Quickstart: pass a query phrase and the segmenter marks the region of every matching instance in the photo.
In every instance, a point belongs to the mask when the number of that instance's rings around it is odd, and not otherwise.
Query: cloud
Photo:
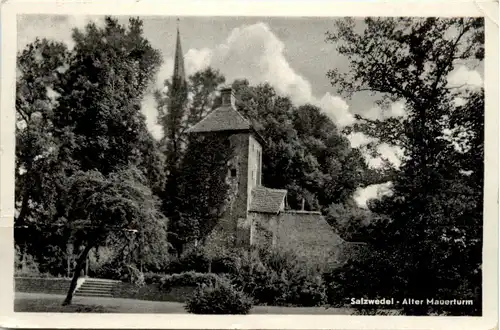
[[[378,157],[373,157],[368,153],[364,153],[363,155],[367,163],[371,167],[376,168],[380,168],[384,166],[384,159],[387,159],[391,164],[397,168],[401,166],[401,163],[404,155],[403,151],[400,147],[392,146],[386,143],[381,143],[376,146],[376,151],[381,155]],[[347,136],[353,148],[362,148],[370,143],[376,143],[379,141],[377,139],[360,132],[354,132]]]
[[[355,132],[350,134],[346,137],[348,138],[350,142],[352,147],[355,148],[361,147],[377,140],[363,133],[359,132]]]
[[[146,124],[148,129],[155,139],[160,140],[163,136],[163,131],[162,126],[157,123],[158,112],[156,108],[156,102],[152,94],[147,94],[144,98],[141,104],[142,113],[143,113],[146,119]]]
[[[406,115],[405,107],[405,103],[402,101],[398,101],[391,104],[391,106],[387,109],[383,109],[377,106],[371,108],[367,111],[362,114],[366,118],[374,120],[380,119],[381,120],[393,117],[402,117]]]
[[[475,89],[483,87],[483,79],[478,71],[473,69],[470,69],[463,65],[461,65],[451,72],[448,76],[448,87],[458,87],[466,89]]]
[[[387,183],[377,184],[372,185],[362,188],[358,188],[355,192],[353,197],[355,201],[359,206],[363,208],[367,208],[367,201],[371,199],[378,199],[384,196],[390,195],[392,192],[392,182],[385,182]]]
[[[159,72],[158,70],[155,86],[156,88],[161,89],[164,87],[164,81],[172,76],[173,72],[174,62],[173,58],[164,58],[164,60],[162,66],[161,65]]]
[[[464,98],[460,97],[455,97],[453,100],[455,106],[458,107],[462,106],[466,104],[466,100]]]
[[[210,65],[212,58],[213,51],[207,48],[199,49],[191,49],[186,53],[184,58],[185,62],[185,66],[186,72],[189,75],[193,74],[206,68]]]
[[[337,96],[333,96],[327,92],[322,98],[312,102],[316,105],[322,109],[328,117],[338,125],[342,127],[350,125],[354,123],[355,119],[353,115],[349,110],[349,105],[341,98]]]
[[[365,160],[367,161],[368,165],[374,168],[382,168],[384,165],[384,159],[388,160],[391,164],[397,168],[401,166],[403,155],[403,150],[399,147],[392,146],[386,143],[380,143],[376,148],[377,152],[381,155],[378,157],[373,157],[369,154],[364,154]]]
[[[227,81],[244,78],[249,80],[252,85],[266,82],[273,86],[279,94],[290,96],[293,102],[301,104],[313,101],[311,84],[291,67],[284,55],[285,44],[270,30],[268,25],[261,23],[246,25],[233,29],[227,39],[213,49],[190,49],[186,55],[186,62],[188,70],[202,69],[209,66],[219,69],[226,77]]]

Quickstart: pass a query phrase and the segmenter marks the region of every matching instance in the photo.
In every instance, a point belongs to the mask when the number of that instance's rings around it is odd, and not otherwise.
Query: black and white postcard
[[[419,328],[488,329],[497,325],[498,291],[498,2],[383,3],[379,2],[246,2],[188,2],[154,4],[138,2],[73,4],[64,2],[45,4],[4,3],[2,7],[1,207],[2,323],[4,327],[254,328]]]

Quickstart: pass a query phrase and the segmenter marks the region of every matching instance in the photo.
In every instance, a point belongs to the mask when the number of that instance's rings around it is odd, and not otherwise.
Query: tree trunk
[[[25,219],[29,210],[29,198],[30,196],[29,191],[27,187],[25,187],[25,189],[23,193],[23,197],[22,204],[18,218],[16,220],[16,225],[19,226],[24,226],[25,223]]]
[[[73,277],[66,297],[63,303],[63,306],[68,305],[70,305],[72,301],[74,291],[76,287],[78,279],[83,268],[85,264],[86,259],[89,252],[92,247],[92,243],[89,243],[85,248],[79,257],[76,265],[74,271]]]

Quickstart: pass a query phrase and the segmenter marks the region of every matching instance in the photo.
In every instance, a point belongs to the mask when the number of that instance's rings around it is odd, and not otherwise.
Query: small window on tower
[[[236,177],[237,173],[237,171],[234,167],[230,172],[231,172],[231,177]]]

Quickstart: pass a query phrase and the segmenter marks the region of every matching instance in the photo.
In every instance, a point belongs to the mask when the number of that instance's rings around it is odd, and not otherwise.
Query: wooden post
[[[87,257],[85,261],[85,278],[89,277],[88,276],[89,266],[89,256],[87,253]]]
[[[306,199],[302,198],[302,205],[301,210],[304,211],[305,207],[305,200]]]
[[[26,241],[27,241],[25,238],[25,242],[22,249],[22,264],[21,262],[22,271],[25,271],[27,267],[27,245]]]
[[[139,238],[139,259],[140,271],[142,274],[143,270],[143,245],[144,243],[143,232],[142,229],[139,233],[140,237]]]
[[[71,271],[70,273],[71,264],[70,255],[71,254],[67,253],[67,277],[69,278],[71,275]]]

